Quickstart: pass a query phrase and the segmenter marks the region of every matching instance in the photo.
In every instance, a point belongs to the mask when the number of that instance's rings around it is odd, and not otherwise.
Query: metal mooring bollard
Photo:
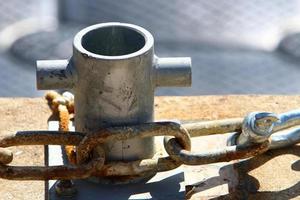
[[[141,27],[135,25],[122,23],[104,23],[94,25],[86,28],[77,33],[74,39],[73,46],[73,55],[70,60],[47,60],[37,61],[37,85],[38,89],[73,89],[75,96],[75,130],[82,132],[89,133],[104,127],[119,125],[126,125],[135,124],[153,121],[154,101],[154,90],[156,87],[173,86],[191,86],[191,58],[187,57],[169,58],[160,58],[155,56],[154,51],[154,40],[152,35],[148,31]],[[135,139],[119,142],[111,142],[105,145],[107,160],[121,160],[125,161],[149,158],[153,156],[155,152],[154,138],[146,138],[142,139]]]

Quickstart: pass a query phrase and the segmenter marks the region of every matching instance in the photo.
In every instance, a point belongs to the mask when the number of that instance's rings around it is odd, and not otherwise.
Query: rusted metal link
[[[191,144],[190,137],[186,129],[179,124],[174,122],[155,122],[151,123],[147,123],[138,125],[118,127],[107,128],[97,132],[86,135],[86,136],[77,147],[77,163],[79,164],[84,162],[88,159],[89,155],[93,149],[97,146],[109,141],[115,141],[126,140],[139,137],[140,138],[150,137],[157,136],[163,136],[170,135],[175,137],[177,142],[181,145],[183,149],[190,150],[191,148]]]
[[[228,146],[218,150],[212,150],[208,152],[197,153],[188,151],[182,148],[173,138],[169,137],[165,137],[164,141],[164,145],[167,152],[175,161],[180,162],[184,164],[191,165],[198,165],[214,163],[219,162],[226,162],[234,160],[247,158],[255,156],[259,154],[263,153],[269,149],[270,145],[268,141],[249,145]],[[237,118],[233,119],[230,119],[202,122],[187,123],[182,125],[188,130],[191,137],[195,137],[207,135],[228,133],[235,132],[238,136],[242,131],[244,118]]]
[[[249,158],[266,152],[269,148],[269,142],[267,141],[263,143],[250,145],[249,146],[243,145],[231,146],[227,146],[222,149],[218,150],[211,150],[207,152],[197,153],[188,151],[184,149],[178,144],[174,138],[168,138],[166,137],[164,142],[166,151],[175,161],[180,162],[187,165],[200,165],[221,162],[228,162],[233,160]]]
[[[45,145],[49,144],[56,145],[64,145],[69,144],[74,145],[78,145],[83,138],[84,134],[77,132],[68,132],[68,134],[64,134],[67,132],[49,131],[23,131],[21,132],[13,133],[5,135],[0,137],[0,164],[8,164],[12,161],[13,157],[13,153],[8,150],[3,148],[14,146],[25,145]]]
[[[21,131],[14,133],[5,135],[1,137],[0,138],[0,147],[4,148],[6,147],[22,145],[73,145],[77,146],[83,138],[85,134],[79,132],[75,132],[53,131]]]
[[[14,166],[0,165],[0,177],[3,178],[13,180],[47,180],[58,179],[62,180],[77,179],[82,179],[90,177],[92,173],[102,168],[104,163],[104,157],[94,157],[91,161],[86,164],[84,164],[77,166],[73,166],[69,165],[65,166],[48,166],[44,167],[34,166]]]
[[[97,152],[103,152],[94,154],[93,159],[87,163],[77,166],[53,166],[49,167],[25,166],[11,166],[3,165],[8,163],[1,160],[0,169],[0,177],[12,180],[38,180],[61,179],[80,179],[89,177],[95,171],[99,170],[103,167],[105,158],[104,150],[100,151],[98,150]],[[0,139],[0,147],[6,147],[22,145],[78,145],[83,138],[84,134],[77,132],[70,132],[66,135],[65,132],[49,131],[27,131],[23,132],[18,132],[14,134],[7,135]],[[2,151],[0,151],[1,154],[0,157],[3,157]]]
[[[175,138],[184,149],[191,150],[191,142],[188,132],[179,124],[171,122],[159,122],[157,123],[149,123],[137,126],[117,127],[105,129],[94,134],[90,134],[86,135],[78,132],[67,132],[47,131],[31,131],[19,132],[15,134],[8,135],[0,139],[0,147],[5,147],[21,145],[71,145],[78,146],[77,154],[79,157],[80,164],[77,166],[61,166],[41,167],[25,166],[23,167],[0,165],[0,177],[3,178],[15,180],[28,180],[71,179],[86,178],[90,176],[133,176],[153,172],[153,173],[170,170],[176,168],[182,164],[169,157],[164,157],[128,162],[111,162],[103,166],[105,154],[103,149],[99,145],[110,140],[121,140],[139,137],[147,137],[165,135],[170,135],[175,137]],[[87,163],[86,162],[89,157],[89,153],[95,149],[97,150],[93,152],[93,159]],[[83,155],[84,160],[80,160],[80,156],[81,148],[87,150]],[[100,152],[102,153],[95,157],[95,154]]]
[[[195,137],[209,135],[218,134],[222,134],[232,132],[241,132],[242,128],[243,118],[234,118],[230,119],[226,119],[210,121],[192,122],[187,122],[182,124],[183,127],[189,132],[190,136],[191,137]]]
[[[86,136],[78,147],[77,156],[77,161],[82,162],[85,160],[87,155],[98,145],[110,140],[121,140],[134,138],[139,137],[150,137],[155,136],[170,135],[176,137],[173,139],[180,144],[184,149],[189,150],[191,149],[191,143],[189,135],[187,131],[179,124],[172,122],[158,122],[154,123],[150,123],[134,126],[120,127],[116,127],[105,129],[94,134],[90,134]],[[169,157],[164,157],[149,159],[127,162],[110,162],[104,165],[100,171],[93,173],[94,176],[103,176],[107,177],[112,176],[131,176],[145,174],[150,173],[154,173],[171,170],[179,167],[182,163],[175,160],[168,156]],[[79,158],[82,156],[83,159]]]

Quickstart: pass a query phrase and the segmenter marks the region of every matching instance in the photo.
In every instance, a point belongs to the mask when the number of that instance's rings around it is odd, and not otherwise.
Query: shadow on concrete
[[[238,173],[238,185],[233,188],[229,188],[230,194],[217,197],[211,199],[253,199],[257,200],[274,199],[289,199],[294,198],[300,196],[300,182],[297,183],[285,189],[277,191],[258,191],[260,187],[260,181],[247,173],[263,165],[270,160],[276,157],[281,155],[290,154],[300,156],[300,146],[294,146],[292,147],[269,151],[259,156],[246,160],[236,163],[232,164],[234,168]],[[295,161],[291,166],[291,170],[300,171],[300,161]],[[226,169],[220,169],[220,171],[226,171]],[[229,165],[223,168],[232,167]],[[280,172],[284,174],[284,171]],[[219,176],[222,176],[221,172]],[[276,174],[273,175],[276,176]]]

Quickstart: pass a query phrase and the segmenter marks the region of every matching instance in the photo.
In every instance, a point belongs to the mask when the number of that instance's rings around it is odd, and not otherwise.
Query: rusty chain
[[[104,163],[104,157],[100,156],[95,156],[92,160],[82,165],[74,166],[53,166],[49,167],[29,166],[6,166],[0,159],[0,177],[13,180],[38,180],[61,179],[69,179],[69,177],[73,177],[76,179],[86,178],[90,176],[96,169],[100,169]],[[26,131],[24,132],[18,132],[14,134],[6,135],[0,139],[0,146],[3,148],[14,146],[25,145],[78,145],[84,137],[83,133],[73,132],[69,132],[67,135],[66,132],[50,131]]]
[[[234,160],[243,159],[259,155],[270,149],[279,148],[294,144],[300,141],[300,128],[296,126],[300,124],[300,110],[278,115],[271,113],[251,113],[243,119],[218,120],[209,122],[196,122],[181,124],[173,122],[155,122],[131,126],[113,127],[105,128],[97,132],[87,134],[69,131],[69,122],[74,112],[74,107],[71,95],[66,95],[62,96],[55,92],[50,92],[46,96],[50,106],[59,119],[59,131],[25,131],[0,137],[0,178],[16,180],[43,180],[58,179],[62,180],[75,179],[82,179],[94,176],[102,176],[106,177],[121,176],[133,176],[170,170],[178,167],[183,164],[190,165],[199,165],[220,162],[228,162]],[[156,136],[164,136],[164,147],[169,156],[127,162],[119,161],[105,162],[105,153],[101,145],[109,141],[125,140],[136,138],[153,137]],[[12,166],[8,165],[13,159],[13,153],[5,148],[20,145],[61,145],[65,146],[65,150],[70,164],[61,166]],[[221,149],[217,149],[199,153],[191,151],[191,137],[195,137],[214,134],[223,134],[225,133],[234,133],[229,136],[229,145]]]

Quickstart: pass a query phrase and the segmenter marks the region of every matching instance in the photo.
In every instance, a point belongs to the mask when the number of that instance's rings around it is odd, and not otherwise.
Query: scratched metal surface
[[[283,0],[265,1],[260,0],[218,1],[214,0],[186,1],[164,1],[154,0],[149,3],[145,1],[127,0],[122,4],[117,1],[91,0],[60,0],[60,12],[56,9],[54,0],[31,0],[21,1],[13,0],[0,2],[0,45],[7,38],[1,38],[1,32],[14,24],[28,18],[38,18],[42,23],[45,16],[55,17],[58,11],[63,22],[57,27],[31,33],[16,39],[9,47],[0,53],[0,86],[0,96],[37,96],[43,94],[35,90],[35,59],[55,59],[66,58],[71,55],[71,45],[74,34],[81,28],[89,24],[107,21],[120,21],[134,23],[145,27],[153,33],[156,40],[156,51],[159,56],[191,56],[193,60],[193,88],[162,88],[157,91],[157,95],[192,95],[215,94],[247,94],[251,93],[266,94],[291,94],[300,92],[300,69],[299,65],[300,39],[298,32],[300,26],[297,22],[300,17],[300,0],[294,0],[287,2]]]

